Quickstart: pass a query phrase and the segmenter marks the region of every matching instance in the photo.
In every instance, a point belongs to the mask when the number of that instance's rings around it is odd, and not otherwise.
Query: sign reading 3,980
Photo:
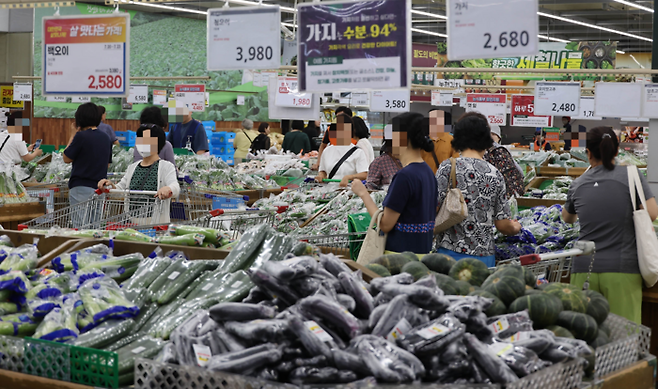
[[[128,95],[129,53],[129,33],[130,21],[129,14],[118,14],[87,16],[47,17],[43,19],[43,95],[77,95],[107,97],[119,97]]]

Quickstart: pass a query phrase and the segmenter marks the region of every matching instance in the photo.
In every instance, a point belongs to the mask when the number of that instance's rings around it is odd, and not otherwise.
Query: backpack
[[[503,176],[506,185],[507,197],[510,198],[516,195],[522,196],[525,192],[524,181],[524,176],[518,169],[514,163],[511,153],[503,145],[490,150],[485,154],[484,159],[496,168]]]
[[[254,153],[261,150],[268,150],[270,147],[270,141],[269,137],[265,134],[259,134],[252,142],[250,146],[251,151]]]

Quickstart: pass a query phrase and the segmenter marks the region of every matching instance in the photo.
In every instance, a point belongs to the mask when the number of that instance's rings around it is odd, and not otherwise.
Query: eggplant
[[[295,316],[288,320],[289,327],[301,342],[310,355],[322,356],[331,361],[332,359],[332,353],[330,348],[312,331],[305,324],[300,318]]]
[[[388,304],[382,304],[373,309],[373,311],[370,316],[368,324],[368,326],[371,330],[375,327],[387,308]]]
[[[443,350],[446,346],[462,337],[465,331],[465,326],[451,314],[445,314],[423,326],[414,328],[406,334],[397,339],[398,345],[410,352],[420,357],[434,354]]]
[[[299,367],[292,371],[289,376],[291,382],[297,385],[302,385],[322,383],[344,383],[356,381],[358,378],[354,372],[348,371],[340,371],[336,368],[330,367],[317,368],[313,367]]]
[[[410,285],[414,282],[414,278],[411,274],[404,272],[406,273],[400,273],[396,275],[387,277],[374,278],[370,283],[371,288],[375,291],[381,291],[382,286],[389,283]]]
[[[245,345],[242,344],[239,340],[234,337],[223,328],[219,326],[215,331],[218,337],[222,342],[229,352],[235,352],[240,351],[245,349]]]
[[[243,303],[247,303],[256,304],[261,302],[265,300],[270,300],[271,298],[269,295],[258,287],[255,287],[250,290],[249,294],[246,298],[242,300]]]
[[[387,307],[385,311],[371,332],[374,336],[386,337],[401,319],[405,318],[410,307],[407,295],[397,295],[390,303],[386,305]],[[414,309],[413,305],[410,309]]]
[[[361,281],[356,279],[353,274],[346,272],[341,272],[338,276],[338,278],[344,291],[354,299],[356,304],[356,316],[363,318],[368,319],[374,307],[374,303],[373,298]]]
[[[314,257],[306,256],[301,257],[297,257],[278,262],[272,261],[265,262],[263,265],[263,269],[269,274],[282,281],[287,282],[291,281],[295,279],[310,275],[314,273],[318,267],[318,262]]]
[[[349,338],[353,338],[361,333],[361,326],[359,321],[350,313],[337,303],[321,297],[316,296],[312,296],[303,299],[299,302],[302,309],[312,314],[333,325]]]
[[[292,281],[289,286],[294,290],[301,296],[306,297],[315,294],[319,290],[322,285],[322,280],[318,278],[310,276],[305,276]]]
[[[253,270],[249,269],[248,273],[252,282],[269,293],[273,297],[275,297],[288,306],[294,305],[300,298],[300,296],[288,286],[283,284],[274,277],[269,274],[262,269],[257,269]]]
[[[223,371],[247,375],[261,367],[266,365],[275,363],[280,360],[282,353],[278,348],[268,350],[254,353],[240,358],[229,358],[229,354],[214,356],[210,359],[206,367],[209,371]]]
[[[350,295],[346,294],[337,294],[337,300],[339,304],[349,311],[353,313],[356,307],[356,303],[354,299]]]
[[[248,322],[226,322],[223,327],[230,333],[240,338],[254,343],[275,342],[286,338],[290,331],[289,330],[288,322],[284,320],[256,320]]]
[[[449,301],[443,296],[439,295],[436,291],[424,286],[414,285],[407,285],[392,283],[386,283],[380,287],[381,292],[394,296],[404,294],[409,296],[409,300],[418,306],[418,307],[434,311],[445,312],[450,305]]]
[[[341,260],[333,254],[320,254],[319,259],[321,264],[325,269],[336,277],[342,272],[346,272],[351,273],[351,269]]]
[[[473,357],[479,364],[494,383],[507,384],[515,382],[519,379],[515,373],[509,368],[505,362],[488,349],[488,347],[481,342],[473,335],[468,333],[464,335],[464,343]]]
[[[328,364],[328,358],[323,355],[319,355],[311,358],[298,358],[294,360],[294,364],[298,367],[326,367]]]
[[[359,355],[354,354],[340,349],[334,348],[332,352],[334,364],[339,370],[351,370],[363,376],[367,376],[372,374],[368,368]]]
[[[212,306],[209,310],[210,317],[217,322],[232,321],[249,321],[259,319],[270,319],[275,317],[276,313],[276,309],[267,306],[256,304],[252,304],[233,302],[224,302]]]

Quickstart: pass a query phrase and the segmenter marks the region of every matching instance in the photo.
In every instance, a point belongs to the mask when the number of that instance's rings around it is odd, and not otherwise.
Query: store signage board
[[[124,97],[128,95],[129,76],[130,30],[130,13],[114,14],[103,15],[43,17],[43,26],[44,36],[42,49],[44,61],[42,68],[42,94],[46,96],[51,95],[77,95],[99,97]]]
[[[212,71],[236,69],[276,69],[280,66],[281,56],[281,41],[280,32],[281,14],[279,6],[270,6],[266,7],[239,7],[231,8],[227,7],[208,10],[207,25],[207,68]]]
[[[654,119],[658,118],[658,84],[648,83],[650,84],[643,84],[642,112],[642,117]],[[15,97],[17,94],[16,87],[15,85],[14,90]]]
[[[537,54],[539,45],[538,38],[538,0],[519,0],[511,1],[489,0],[448,0],[446,6],[447,12],[448,56],[449,60],[457,60],[491,58],[502,58]]]
[[[13,97],[15,101],[32,101],[32,84],[28,84],[14,83],[13,88]]]
[[[535,114],[535,106],[534,102],[535,98],[533,95],[511,95],[511,126],[530,127],[552,127],[553,116],[543,116]]]
[[[24,109],[24,101],[18,101],[14,99],[14,94],[13,85],[2,85],[0,88],[2,96],[2,100],[0,102],[0,107],[5,108]]]
[[[471,93],[466,96],[466,112],[478,112],[484,115],[487,119],[489,124],[495,124],[501,126],[506,125],[507,107],[507,94],[491,94]]]
[[[192,112],[203,112],[205,109],[205,84],[177,84],[175,88],[174,98],[177,104],[188,107]]]
[[[167,91],[165,90],[153,90],[153,105],[166,106],[167,104]]]
[[[571,116],[572,120],[603,120],[603,117],[594,115],[595,105],[595,98],[592,96],[584,96],[580,98],[580,111],[579,115],[575,115]]]
[[[642,106],[643,84],[633,83],[599,82],[595,84],[595,106],[594,115],[611,118],[640,118],[642,113]]]
[[[148,103],[148,85],[130,85],[129,91],[129,95],[127,99],[127,103],[138,104],[144,104]]]
[[[284,107],[276,105],[276,97],[278,89],[278,81],[277,77],[269,77],[268,94],[268,114],[270,119],[305,120],[317,120],[321,111],[319,94],[311,94],[311,104],[309,108],[304,108]]]
[[[306,3],[297,5],[298,17],[298,67],[301,91],[322,92],[334,92],[340,90],[375,90],[409,88],[411,81],[411,20],[410,16],[411,0],[367,0],[354,2]]]
[[[442,91],[438,91],[434,90],[436,91],[432,91],[431,98],[431,105],[436,106],[453,106],[453,99],[454,95],[453,92]]]
[[[535,113],[539,115],[572,116],[580,112],[580,104],[581,84],[578,82],[537,82],[535,85]]]
[[[313,95],[312,93],[300,93],[298,90],[298,81],[297,77],[286,77],[282,76],[277,79],[276,101],[276,105],[283,107],[306,108],[310,108],[311,106]]]
[[[370,112],[409,112],[410,108],[410,92],[406,89],[401,90],[396,90],[374,91],[372,93],[370,105]]]

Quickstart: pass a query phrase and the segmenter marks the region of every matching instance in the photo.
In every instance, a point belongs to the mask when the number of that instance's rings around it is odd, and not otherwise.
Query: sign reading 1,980
[[[448,27],[448,59],[453,60],[514,57],[529,55],[538,54],[538,0],[519,0],[511,1],[489,0],[448,0],[447,5]]]
[[[221,8],[208,10],[207,25],[207,70],[244,69],[277,69],[280,65],[281,49],[280,26],[280,6],[263,7]]]
[[[121,14],[50,17],[43,18],[43,95],[61,94],[106,97],[119,97],[128,95],[129,78],[129,41],[130,15],[127,13]]]

